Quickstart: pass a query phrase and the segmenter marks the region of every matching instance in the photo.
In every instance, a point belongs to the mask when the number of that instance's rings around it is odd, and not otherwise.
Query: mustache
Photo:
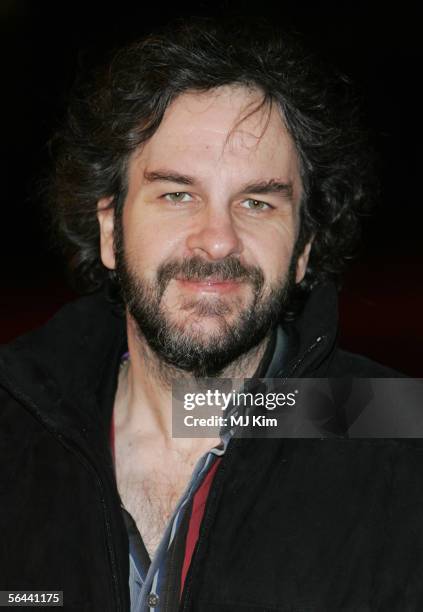
[[[260,292],[264,284],[264,275],[262,269],[256,266],[248,266],[243,264],[235,257],[229,257],[220,261],[213,262],[205,260],[198,256],[180,261],[169,261],[161,265],[158,270],[157,277],[160,290],[160,295],[162,295],[168,284],[173,278],[182,278],[185,280],[192,280],[199,281],[204,280],[210,277],[218,281],[225,281],[229,280],[238,281],[245,281],[253,286],[256,293]]]

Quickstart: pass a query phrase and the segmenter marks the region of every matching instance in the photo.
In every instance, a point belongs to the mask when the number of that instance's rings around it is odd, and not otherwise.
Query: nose
[[[219,260],[232,255],[240,255],[242,250],[242,245],[229,210],[215,210],[211,207],[204,211],[196,226],[187,238],[187,248],[195,255],[200,255],[210,260]]]

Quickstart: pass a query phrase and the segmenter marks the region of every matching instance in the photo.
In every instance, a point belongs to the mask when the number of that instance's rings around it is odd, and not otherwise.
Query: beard
[[[132,270],[125,256],[122,237],[115,245],[116,269],[122,297],[136,325],[138,334],[144,339],[161,362],[191,374],[197,378],[216,376],[229,365],[256,347],[265,339],[270,329],[276,325],[289,302],[295,286],[296,257],[292,258],[286,278],[271,286],[266,286],[263,271],[258,267],[242,265],[236,257],[229,257],[221,261],[211,262],[196,256],[189,259],[164,261],[158,268],[155,281],[147,281]],[[210,295],[193,298],[180,298],[177,314],[188,313],[185,322],[172,320],[172,315],[163,300],[165,290],[174,278],[195,281],[205,280],[210,277],[217,281],[230,281],[242,282],[251,286],[251,296],[245,302],[238,295],[232,298]],[[211,316],[217,323],[214,330],[207,332],[201,328],[201,320]]]

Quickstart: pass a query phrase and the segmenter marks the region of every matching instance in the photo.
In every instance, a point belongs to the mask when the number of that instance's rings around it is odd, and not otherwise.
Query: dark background
[[[2,66],[2,145],[1,244],[2,284],[0,341],[5,341],[45,321],[60,305],[74,296],[64,281],[63,264],[57,254],[48,247],[36,192],[39,179],[47,164],[47,140],[62,119],[68,93],[78,67],[96,62],[112,48],[131,40],[173,17],[188,15],[213,15],[221,17],[234,12],[267,16],[302,33],[309,46],[352,77],[363,103],[364,120],[379,157],[379,174],[383,188],[379,205],[372,219],[365,219],[364,244],[360,257],[347,274],[341,298],[341,342],[345,347],[362,353],[411,375],[423,377],[423,308],[421,226],[421,111],[420,82],[422,78],[421,17],[413,4],[401,2],[391,8],[373,3],[321,3],[308,6],[304,3],[276,2],[174,2],[172,10],[161,3],[121,2],[48,2],[0,0],[0,30]]]

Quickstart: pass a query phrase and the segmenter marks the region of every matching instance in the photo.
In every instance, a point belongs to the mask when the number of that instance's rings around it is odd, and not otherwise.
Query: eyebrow
[[[261,195],[272,194],[281,194],[286,196],[287,198],[292,199],[293,195],[293,188],[292,183],[281,182],[280,180],[275,179],[271,179],[271,180],[254,183],[247,184],[241,189],[241,193],[252,193]]]
[[[157,182],[168,182],[177,183],[185,185],[192,185],[196,182],[194,178],[189,176],[177,173],[172,171],[153,171],[152,172],[146,171],[144,173],[144,178],[148,183]]]
[[[283,182],[277,179],[270,179],[270,180],[255,182],[244,185],[239,192],[240,194],[252,193],[260,195],[275,194],[281,194],[291,200],[293,196],[293,187],[291,182]],[[194,185],[198,182],[195,178],[188,175],[182,174],[173,171],[161,170],[156,171],[144,171],[144,178],[148,183],[159,182],[170,182],[189,186]]]

